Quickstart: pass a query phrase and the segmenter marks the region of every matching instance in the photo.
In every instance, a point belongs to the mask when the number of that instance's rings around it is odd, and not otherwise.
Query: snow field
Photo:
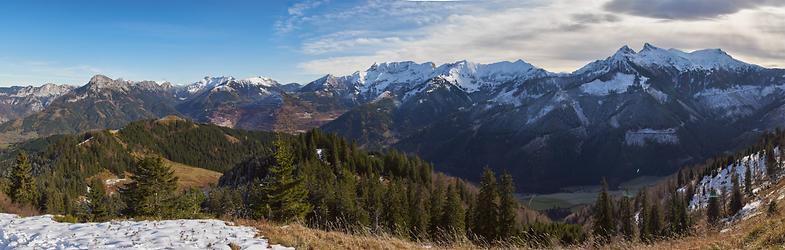
[[[100,223],[61,223],[54,221],[52,215],[47,215],[22,218],[16,215],[0,213],[0,249],[126,249],[130,248],[139,249],[229,249],[230,242],[245,249],[292,249],[277,245],[269,246],[267,240],[256,237],[257,230],[250,227],[227,225],[227,222],[216,220],[177,220],[155,221],[115,221]]]

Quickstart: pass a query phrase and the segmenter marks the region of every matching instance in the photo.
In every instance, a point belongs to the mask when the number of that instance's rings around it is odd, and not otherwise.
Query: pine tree
[[[649,231],[655,236],[663,236],[663,228],[662,211],[659,203],[655,199],[652,204],[648,220]]]
[[[744,186],[745,194],[749,196],[750,195],[752,195],[752,179],[753,181],[751,170],[749,165],[746,165],[745,167],[744,180]]]
[[[603,242],[608,242],[612,236],[616,235],[615,221],[612,202],[608,192],[608,185],[605,179],[603,177],[602,184],[602,189],[598,197],[594,208],[593,219],[593,234],[599,238]]]
[[[388,231],[396,235],[403,235],[406,228],[406,218],[404,210],[405,202],[403,195],[404,190],[398,182],[396,181],[390,184],[385,195],[384,206],[385,206],[384,223]]]
[[[673,236],[677,236],[685,234],[688,230],[690,226],[690,223],[686,207],[684,201],[674,189],[671,193],[669,197],[668,204],[669,204],[667,217],[668,223],[668,230]]]
[[[623,197],[620,199],[619,210],[620,217],[619,220],[620,226],[619,226],[621,234],[624,236],[625,240],[631,241],[634,237],[634,233],[635,221],[633,209],[630,199],[627,197]]]
[[[445,199],[445,193],[443,185],[441,182],[434,183],[431,193],[429,205],[430,210],[429,213],[431,217],[430,220],[433,223],[430,223],[429,232],[432,238],[436,239],[443,236],[444,225],[440,223],[443,216],[443,211]]]
[[[770,178],[775,176],[777,171],[776,172],[778,164],[773,147],[769,147],[767,151],[766,152],[766,171]]]
[[[177,187],[177,178],[170,166],[166,165],[160,157],[146,157],[139,161],[131,176],[132,182],[121,189],[121,193],[128,207],[128,214],[132,216],[150,216],[162,218],[171,213],[173,203],[174,193]]]
[[[721,206],[719,196],[716,191],[717,190],[712,189],[709,196],[707,208],[707,221],[710,226],[715,226],[719,220],[721,216]]]
[[[281,222],[288,222],[298,220],[302,220],[312,209],[311,205],[307,202],[308,192],[301,178],[295,175],[295,169],[293,156],[289,144],[282,139],[278,139],[274,142],[276,151],[274,153],[275,164],[270,167],[268,175],[263,184],[263,192],[270,210],[271,219]]]
[[[497,237],[498,211],[498,193],[495,175],[493,171],[486,167],[481,178],[480,186],[480,190],[475,204],[474,227],[472,231],[475,234],[482,240],[488,242],[494,241]]]
[[[109,200],[106,194],[105,188],[103,182],[97,177],[92,180],[90,185],[90,189],[87,196],[89,203],[88,207],[89,213],[91,218],[88,218],[92,221],[102,221],[106,220],[110,218]]]
[[[427,198],[423,189],[417,187],[412,183],[410,183],[410,204],[411,208],[409,210],[411,210],[409,223],[410,227],[411,239],[416,241],[419,240],[428,239],[428,228],[430,216],[426,208]]]
[[[507,240],[511,238],[515,235],[517,235],[516,224],[516,214],[518,207],[518,203],[515,197],[515,189],[513,179],[511,175],[507,173],[504,173],[501,178],[500,202],[499,206],[498,237],[502,240]]]
[[[447,235],[443,240],[454,241],[465,235],[465,213],[457,188],[452,185],[448,187],[447,194],[447,199],[442,210],[441,226]]]
[[[33,176],[32,169],[28,156],[25,152],[20,152],[17,157],[15,165],[11,172],[11,183],[9,189],[9,196],[13,202],[24,204],[34,204],[36,201],[36,192],[37,192],[35,180]]]
[[[650,219],[651,210],[647,196],[647,191],[644,189],[639,192],[640,208],[641,212],[639,214],[639,223],[638,223],[640,234],[639,232],[640,241],[649,243],[653,239],[650,224],[649,217]]]
[[[734,215],[743,208],[744,200],[744,196],[739,185],[739,181],[738,177],[739,176],[734,173],[732,179],[732,189],[731,198],[729,206],[729,214]]]

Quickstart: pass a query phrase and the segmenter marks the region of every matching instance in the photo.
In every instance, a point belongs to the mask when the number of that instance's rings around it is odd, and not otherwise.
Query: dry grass
[[[359,250],[387,250],[400,249],[404,250],[415,249],[487,249],[467,242],[463,242],[450,245],[434,245],[430,243],[409,241],[391,236],[383,235],[362,234],[362,235],[351,234],[335,231],[328,231],[309,228],[299,224],[281,225],[262,221],[248,220],[235,220],[236,224],[254,227],[258,229],[261,236],[267,239],[273,244],[279,244],[300,249],[336,249]],[[510,247],[506,247],[498,249],[511,249]]]
[[[194,167],[176,162],[171,161],[164,159],[165,163],[170,165],[174,171],[174,175],[178,177],[178,189],[183,190],[191,188],[199,188],[199,189],[216,185],[219,179],[223,175],[219,172],[213,171],[201,168]]]
[[[28,205],[23,205],[12,202],[9,197],[8,198],[4,192],[0,192],[0,212],[5,213],[16,214],[23,217],[28,216],[33,216],[41,214],[34,206]]]
[[[222,174],[218,172],[200,168],[194,167],[176,162],[170,161],[166,159],[162,158],[164,162],[172,168],[176,177],[178,177],[177,188],[179,192],[193,188],[201,189],[217,185],[218,181]],[[110,194],[117,192],[119,188],[132,181],[130,179],[131,173],[125,172],[125,179],[120,181],[113,185],[106,185],[106,189]],[[101,180],[118,179],[118,176],[115,175],[107,170],[103,170],[95,176],[88,178],[88,181],[94,178],[100,178]]]
[[[608,249],[667,249],[671,250],[714,249],[785,249],[785,208],[782,204],[785,200],[779,201],[778,215],[771,215],[766,214],[768,202],[772,199],[778,199],[779,195],[785,193],[785,180],[781,180],[778,184],[761,192],[763,201],[758,214],[731,225],[726,226],[721,230],[706,228],[706,220],[697,221],[697,231],[695,235],[679,239],[658,242],[652,245],[634,244],[612,244]]]

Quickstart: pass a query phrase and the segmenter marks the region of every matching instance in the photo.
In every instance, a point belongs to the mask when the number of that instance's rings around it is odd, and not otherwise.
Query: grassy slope
[[[223,175],[219,172],[195,167],[167,160],[164,161],[173,168],[175,174],[178,178],[178,189],[199,188],[203,188],[217,185],[219,178]]]
[[[705,227],[706,223],[704,219],[698,222],[698,231],[696,235],[680,239],[661,242],[650,246],[638,245],[626,245],[632,248],[647,249],[669,249],[673,250],[686,249],[781,249],[785,248],[785,203],[785,199],[778,200],[782,195],[785,195],[785,179],[782,179],[778,184],[766,190],[761,191],[762,196],[764,201],[758,210],[758,214],[734,224],[724,226],[721,231],[715,230],[709,230]],[[770,216],[766,214],[768,202],[772,199],[777,200],[778,204],[778,215]],[[617,244],[617,248],[627,248]]]
[[[178,177],[178,190],[185,190],[191,188],[205,188],[217,185],[219,179],[222,175],[220,172],[199,168],[176,162],[171,161],[167,159],[163,159],[165,163],[169,165],[174,171],[175,176]],[[114,179],[118,179],[117,176],[108,171],[103,171],[96,176],[103,180]],[[109,185],[107,188],[111,191],[115,191],[117,185]],[[123,180],[118,182],[118,184],[123,184],[128,182],[128,177]],[[130,173],[126,174],[130,176]]]

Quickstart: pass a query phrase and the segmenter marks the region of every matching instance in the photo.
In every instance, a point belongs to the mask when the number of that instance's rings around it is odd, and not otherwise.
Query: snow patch
[[[591,82],[581,85],[580,88],[584,93],[596,96],[606,96],[612,93],[625,93],[629,87],[635,85],[635,75],[625,74],[621,73],[617,73],[613,78],[607,81],[603,81],[599,79],[597,79]]]
[[[630,130],[626,131],[625,136],[625,144],[629,146],[644,146],[648,143],[667,144],[679,144],[679,139],[677,133],[676,135],[677,129],[675,128],[670,128],[662,130],[658,130],[649,128],[643,128],[645,129],[634,130]]]
[[[229,226],[226,222],[218,220],[178,220],[156,221],[116,221],[100,223],[61,223],[54,221],[52,215],[47,215],[21,218],[12,214],[0,214],[0,248],[5,249],[81,249],[114,248],[156,249],[160,248],[179,249],[230,249],[229,243],[237,244],[244,249],[294,249],[275,245],[270,246],[266,239],[256,238],[257,230],[251,227],[237,226]]]

